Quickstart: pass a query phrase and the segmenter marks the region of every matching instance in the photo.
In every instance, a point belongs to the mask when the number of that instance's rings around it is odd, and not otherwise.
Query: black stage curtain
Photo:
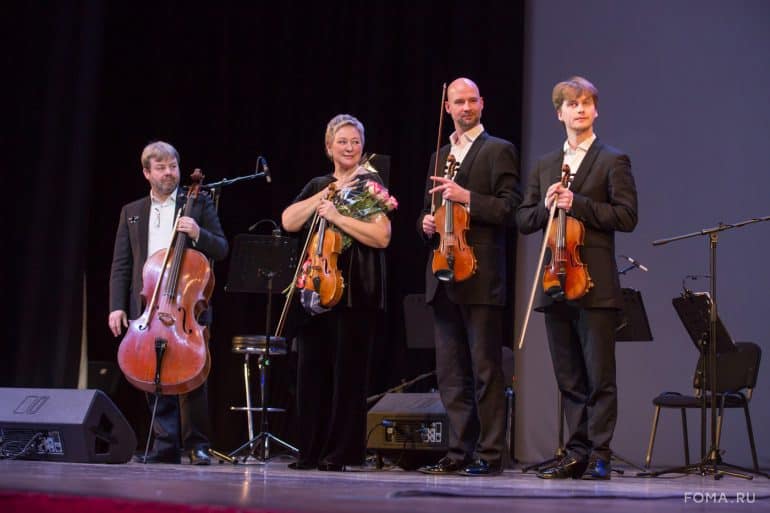
[[[118,342],[107,332],[107,290],[113,238],[120,206],[148,192],[138,159],[143,145],[155,139],[169,140],[180,152],[184,184],[194,167],[202,168],[208,182],[252,173],[258,154],[268,159],[273,176],[272,185],[256,179],[223,190],[219,212],[229,241],[260,219],[275,219],[310,177],[330,171],[323,149],[324,125],[333,115],[345,112],[357,116],[366,126],[366,150],[391,156],[390,187],[401,203],[393,218],[393,237],[390,249],[389,310],[382,323],[382,341],[373,351],[372,394],[434,367],[430,352],[405,349],[401,301],[405,294],[422,291],[426,253],[415,232],[429,156],[435,147],[441,84],[461,75],[475,79],[485,98],[484,124],[490,132],[520,145],[522,81],[523,7],[520,2],[426,2],[394,1],[317,3],[308,8],[301,2],[229,2],[199,6],[184,2],[32,2],[14,6],[6,20],[6,63],[16,79],[5,99],[11,114],[3,136],[15,186],[5,221],[10,227],[4,290],[13,290],[17,300],[9,309],[3,346],[13,368],[2,376],[2,386],[75,386],[86,285],[86,320],[90,360],[114,360]],[[210,389],[216,446],[230,450],[245,439],[245,420],[228,408],[243,403],[242,358],[230,352],[232,335],[264,332],[265,296],[224,292],[229,261],[216,264]],[[291,356],[274,359],[272,402],[292,410],[294,366]],[[142,395],[123,383],[113,396],[140,433],[147,420]],[[273,430],[291,437],[291,411],[271,418]],[[275,296],[273,319],[278,317],[281,300]],[[452,123],[445,119],[447,136]]]

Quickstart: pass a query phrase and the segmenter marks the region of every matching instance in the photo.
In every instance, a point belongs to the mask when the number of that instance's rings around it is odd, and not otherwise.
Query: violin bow
[[[443,128],[444,110],[444,106],[446,99],[446,93],[447,87],[445,81],[442,87],[442,95],[441,99],[438,132],[436,147],[433,177],[439,177],[438,172],[439,166],[438,159]],[[435,193],[434,191],[431,196],[431,215],[434,214],[437,207]],[[435,186],[435,181],[433,185]]]
[[[307,254],[307,249],[313,234],[318,224],[319,218],[317,211],[316,211],[313,218],[300,256],[298,259],[298,264],[295,270],[293,278],[290,285],[284,292],[286,292],[286,296],[282,310],[275,332],[274,337],[281,337],[287,317],[288,311],[288,307],[293,297],[296,288],[296,284],[299,273],[304,262],[305,255]]]
[[[536,289],[541,275],[544,258],[545,250],[548,245],[548,241],[550,234],[552,223],[556,210],[556,200],[554,199],[549,212],[549,216],[540,251],[538,262],[535,268],[533,283],[530,293],[528,304],[523,322],[522,327],[517,345],[519,349],[522,349],[534,301]],[[569,175],[570,169],[568,165],[564,164],[562,168],[562,173]]]
[[[316,210],[306,237],[291,284],[284,292],[286,292],[286,297],[282,311],[276,329],[274,337],[281,337],[287,317],[288,311],[288,307],[297,287],[296,284],[301,268],[304,263],[304,259],[307,254],[308,247],[314,233],[320,224],[321,218]],[[331,183],[327,199],[331,199],[332,195],[339,191]]]

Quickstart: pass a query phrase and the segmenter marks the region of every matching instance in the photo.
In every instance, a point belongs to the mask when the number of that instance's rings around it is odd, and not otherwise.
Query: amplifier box
[[[438,393],[387,393],[367,412],[367,449],[424,450],[446,451],[448,446],[449,425],[447,415]]]

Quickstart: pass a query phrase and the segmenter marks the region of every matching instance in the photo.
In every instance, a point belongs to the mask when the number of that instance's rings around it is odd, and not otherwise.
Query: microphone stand
[[[200,188],[208,189],[212,196],[212,200],[214,204],[215,212],[219,212],[221,193],[222,188],[228,186],[233,185],[239,182],[264,177],[270,182],[270,175],[266,169],[266,161],[261,155],[257,159],[257,163],[255,172],[249,175],[244,175],[231,179],[225,178],[217,182],[206,184],[200,184]],[[220,462],[225,461],[231,463],[236,463],[236,460],[231,456],[213,448],[209,448],[208,453],[219,460]],[[214,263],[213,259],[209,259],[210,268],[213,273]],[[259,171],[260,164],[261,162],[263,171]]]
[[[731,224],[720,223],[716,226],[695,232],[653,241],[653,247],[698,236],[709,236],[710,291],[709,334],[708,355],[703,355],[708,362],[708,381],[710,385],[711,416],[710,423],[710,448],[707,456],[697,464],[645,474],[654,477],[668,473],[685,473],[696,472],[702,475],[713,475],[715,479],[720,479],[724,474],[751,480],[753,476],[724,469],[719,467],[729,466],[722,462],[719,450],[719,437],[717,437],[717,371],[716,362],[717,354],[716,350],[717,322],[718,315],[716,289],[717,278],[716,269],[716,254],[719,232],[759,222],[770,221],[770,215],[759,218],[754,218]],[[702,415],[706,412],[706,391],[702,389]]]
[[[257,178],[264,177],[269,178],[269,174],[265,171],[256,171],[250,175],[245,175],[230,179],[225,178],[217,182],[212,183],[208,184],[201,184],[199,187],[214,190],[218,190],[226,186],[232,185],[241,181],[249,180]]]
[[[222,180],[208,184],[202,184],[198,187],[210,190],[215,207],[215,211],[219,212],[219,206],[222,188],[228,186],[233,185],[239,182],[265,177],[269,183],[271,178],[266,166],[265,160],[261,155],[257,159],[257,166],[255,172],[249,175],[243,175],[232,179],[224,178]],[[262,163],[262,167],[263,171],[259,172],[260,163]],[[209,262],[213,265],[213,260]]]

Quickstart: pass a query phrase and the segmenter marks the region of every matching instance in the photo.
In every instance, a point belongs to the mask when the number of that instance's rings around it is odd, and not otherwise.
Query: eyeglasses
[[[155,218],[156,222],[155,224],[156,228],[160,228],[161,224],[161,212],[160,207],[153,207],[153,209],[155,213]]]

